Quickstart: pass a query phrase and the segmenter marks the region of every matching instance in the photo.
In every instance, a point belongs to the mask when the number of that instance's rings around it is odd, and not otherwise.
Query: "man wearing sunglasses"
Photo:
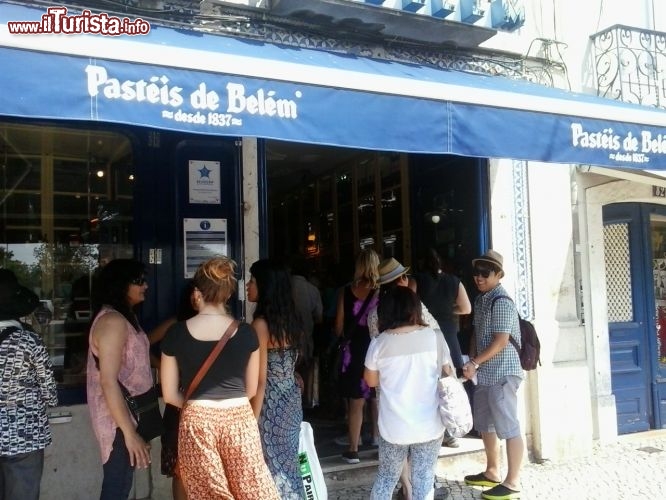
[[[485,254],[472,260],[474,281],[480,293],[474,303],[474,336],[470,348],[470,361],[463,366],[463,374],[468,380],[477,375],[478,383],[474,395],[474,428],[481,433],[487,461],[485,472],[465,476],[465,483],[474,486],[491,487],[480,495],[487,500],[506,500],[520,497],[519,474],[524,451],[524,446],[517,411],[517,391],[524,376],[517,350],[509,342],[510,335],[520,344],[520,331],[516,307],[499,281],[504,276],[502,255],[493,250],[488,250]],[[502,480],[500,468],[500,439],[505,439],[508,466],[507,476]]]

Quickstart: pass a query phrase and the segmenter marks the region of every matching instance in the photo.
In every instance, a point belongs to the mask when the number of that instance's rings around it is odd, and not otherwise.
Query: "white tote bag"
[[[305,494],[304,498],[307,500],[327,500],[327,490],[322,470],[318,458],[314,443],[314,439],[313,430],[310,423],[303,421],[300,426],[298,458],[301,476]]]
[[[438,406],[441,420],[445,428],[451,436],[456,438],[463,437],[473,428],[473,417],[469,398],[461,382],[454,375],[438,377]],[[441,354],[438,343],[443,336],[436,338],[436,342],[438,367],[442,367],[443,363]],[[452,373],[456,373],[454,367],[450,366]]]
[[[470,404],[468,396],[461,382],[452,376],[439,378],[438,385],[439,407],[440,416],[444,426],[451,436],[458,438],[463,437],[470,432],[473,426],[473,418]]]

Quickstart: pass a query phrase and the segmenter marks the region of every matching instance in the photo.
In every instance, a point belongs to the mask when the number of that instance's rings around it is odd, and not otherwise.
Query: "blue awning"
[[[40,20],[45,9],[18,6],[0,2],[0,114],[5,116],[122,123],[164,129],[216,135],[245,136],[357,148],[409,152],[437,153],[648,169],[666,169],[666,115],[663,111],[503,78],[381,60],[314,49],[295,48],[253,40],[154,26],[146,36],[56,35],[15,35],[9,33],[7,21]]]

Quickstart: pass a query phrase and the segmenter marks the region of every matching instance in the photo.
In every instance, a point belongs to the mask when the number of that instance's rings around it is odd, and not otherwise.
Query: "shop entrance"
[[[314,424],[319,454],[325,456],[339,455],[344,450],[334,439],[345,435],[344,409],[335,398],[334,378],[331,346],[335,345],[332,329],[335,312],[336,291],[352,279],[355,254],[362,248],[373,247],[383,258],[394,257],[414,270],[419,268],[421,258],[429,247],[435,248],[441,255],[448,271],[459,275],[472,297],[475,293],[470,274],[471,258],[485,249],[488,239],[487,194],[485,162],[476,159],[438,155],[411,155],[399,153],[367,151],[266,141],[267,221],[268,256],[290,260],[297,254],[306,260],[309,278],[321,291],[324,309],[324,323],[315,332],[314,344],[319,346],[319,394],[316,402],[306,401],[306,417]]]
[[[344,282],[352,275],[354,257],[360,248],[372,247],[383,257],[394,257],[406,265],[415,266],[428,247],[435,247],[451,270],[467,280],[471,259],[479,252],[485,250],[489,237],[487,191],[485,160],[445,155],[414,155],[390,152],[377,152],[266,141],[268,254],[272,257],[288,257],[298,253],[309,260],[318,280],[324,280],[323,273],[332,272]]]

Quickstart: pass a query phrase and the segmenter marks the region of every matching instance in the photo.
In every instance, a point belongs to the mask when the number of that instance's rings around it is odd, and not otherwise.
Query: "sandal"
[[[481,497],[486,500],[511,500],[520,498],[520,491],[513,490],[507,487],[502,484],[498,484],[498,485],[482,493]]]
[[[494,487],[500,484],[501,481],[495,481],[487,477],[484,472],[476,474],[464,476],[464,480],[465,484],[472,486]]]

